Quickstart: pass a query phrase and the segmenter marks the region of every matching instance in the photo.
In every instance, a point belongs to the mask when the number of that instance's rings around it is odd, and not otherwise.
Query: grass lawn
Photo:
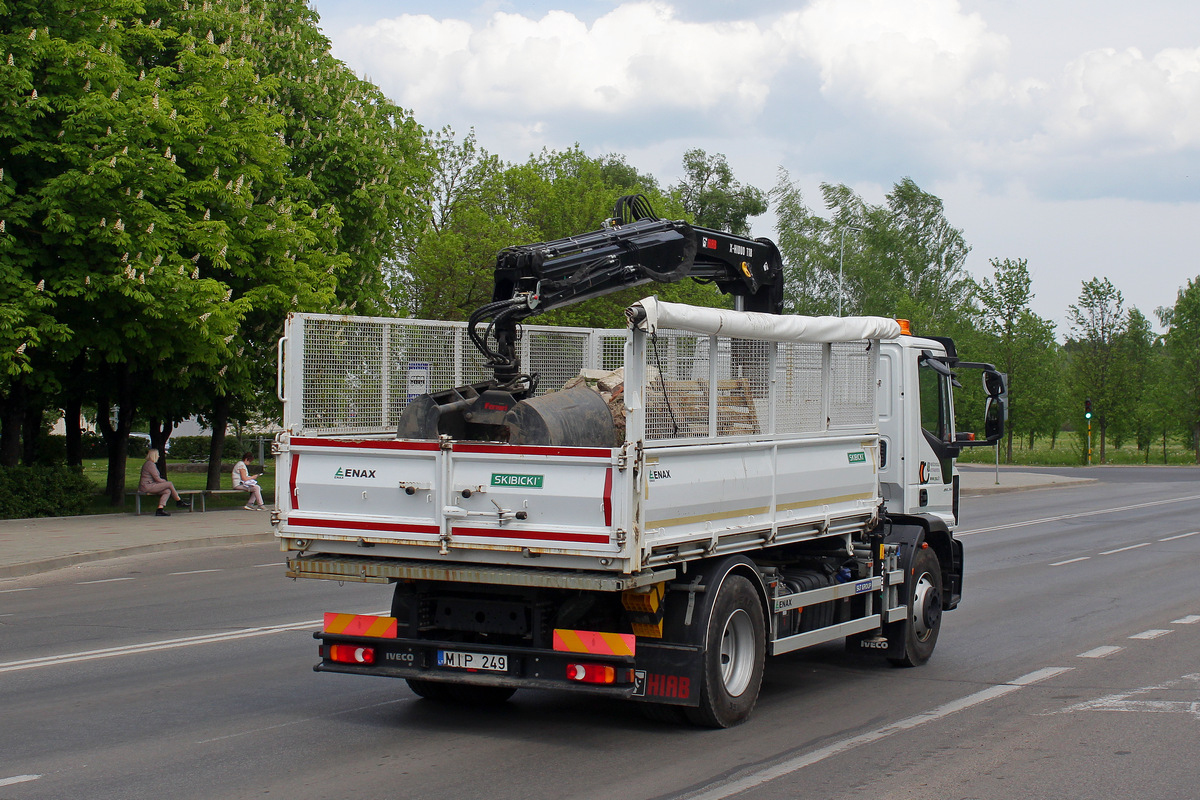
[[[1086,464],[1086,440],[1074,433],[1059,434],[1053,450],[1047,438],[1037,439],[1031,449],[1028,440],[1014,440],[1013,462],[1005,462],[1005,442],[1001,443],[1000,462],[1028,466],[1081,466]],[[1115,448],[1110,440],[1107,444],[1104,463],[1111,465],[1196,465],[1196,453],[1185,441],[1168,438],[1164,444],[1160,438],[1147,449],[1140,450],[1132,443],[1127,442],[1120,448]],[[996,456],[992,447],[965,449],[959,460],[964,463],[994,464]],[[1099,436],[1093,432],[1092,445],[1092,465],[1101,465]]]
[[[97,495],[84,514],[114,513],[123,510],[132,512],[134,498],[129,496],[123,509],[111,507],[103,493],[107,480],[107,459],[85,459],[83,463],[83,474],[96,485]],[[180,490],[204,489],[207,481],[207,472],[184,472],[173,468],[175,462],[167,462],[167,478]],[[265,473],[258,477],[264,500],[269,506],[273,501],[275,485],[274,461],[268,459]],[[231,508],[243,506],[246,502],[246,496],[236,495],[217,495],[206,498],[205,503],[207,509]],[[139,482],[143,458],[128,458],[126,464],[126,491],[133,492]],[[231,476],[232,462],[221,470],[221,489],[232,489]],[[143,507],[147,501],[143,497]]]

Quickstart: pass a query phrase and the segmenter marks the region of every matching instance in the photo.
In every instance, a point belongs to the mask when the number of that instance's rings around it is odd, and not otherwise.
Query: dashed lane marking
[[[0,786],[7,786],[39,779],[43,776],[39,775],[19,775],[6,778],[0,778]]]
[[[1011,529],[1059,521],[1127,511],[1174,503],[1200,500],[1200,495],[1192,495],[1183,497],[1110,508],[1061,515],[970,530],[956,532],[955,537],[961,537],[977,533]]]
[[[1190,532],[1167,537],[1157,540],[1160,542],[1166,542],[1189,537],[1193,536],[1200,535],[1200,531]]]
[[[11,593],[27,591],[33,591],[37,587],[24,587],[26,588],[8,589],[0,590],[0,593]]]
[[[1090,557],[1078,557],[1075,558],[1053,563],[1049,566],[1061,566],[1084,561],[1090,560]]]
[[[1129,639],[1146,640],[1151,640],[1172,633],[1172,631],[1167,629],[1152,629],[1130,636]]]
[[[1103,658],[1114,654],[1123,650],[1124,648],[1117,646],[1101,646],[1077,655],[1080,658]]]
[[[1191,615],[1178,619],[1172,620],[1172,624],[1194,624],[1200,621],[1200,615]]]
[[[178,576],[209,573],[224,571],[220,569],[202,569],[200,570],[185,571],[169,573],[170,576]]]
[[[1143,542],[1136,544],[1130,545],[1106,551],[1099,552],[1099,555],[1109,555],[1127,551],[1151,545],[1153,542]]]
[[[121,577],[119,578],[101,579],[88,581],[78,582],[74,585],[86,585],[108,583],[114,582],[131,581],[136,579],[129,577]]]

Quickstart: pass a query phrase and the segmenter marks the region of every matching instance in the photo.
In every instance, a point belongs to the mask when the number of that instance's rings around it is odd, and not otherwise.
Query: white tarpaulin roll
[[[895,320],[876,316],[836,317],[826,316],[818,317],[783,315],[754,312],[742,312],[672,303],[651,297],[640,300],[625,310],[631,326],[648,333],[654,333],[659,328],[675,329],[701,334],[765,341],[822,343],[894,338],[900,335],[900,326]]]

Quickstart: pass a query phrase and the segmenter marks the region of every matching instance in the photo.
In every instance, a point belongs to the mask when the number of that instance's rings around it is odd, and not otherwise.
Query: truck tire
[[[907,589],[908,603],[908,615],[903,627],[904,645],[903,656],[888,659],[894,666],[903,667],[919,666],[927,662],[935,648],[942,620],[942,577],[940,564],[933,549],[921,546],[914,555]]]
[[[748,579],[736,574],[728,577],[722,584],[708,620],[706,649],[702,655],[703,665],[699,707],[684,709],[688,720],[695,725],[723,728],[743,722],[751,713],[758,697],[764,669],[766,636],[764,613],[758,594]]]
[[[407,678],[406,682],[414,693],[423,698],[436,701],[449,702],[464,705],[496,705],[507,701],[515,692],[516,688],[499,686],[486,686],[450,683],[412,678]]]

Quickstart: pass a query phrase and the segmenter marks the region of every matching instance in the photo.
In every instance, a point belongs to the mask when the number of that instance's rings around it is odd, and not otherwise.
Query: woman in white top
[[[248,504],[243,507],[247,510],[265,510],[260,487],[255,479],[259,473],[251,476],[248,466],[252,461],[253,457],[251,452],[245,452],[242,456],[241,460],[237,462],[232,471],[232,485],[234,489],[240,489],[249,493],[250,497]]]

